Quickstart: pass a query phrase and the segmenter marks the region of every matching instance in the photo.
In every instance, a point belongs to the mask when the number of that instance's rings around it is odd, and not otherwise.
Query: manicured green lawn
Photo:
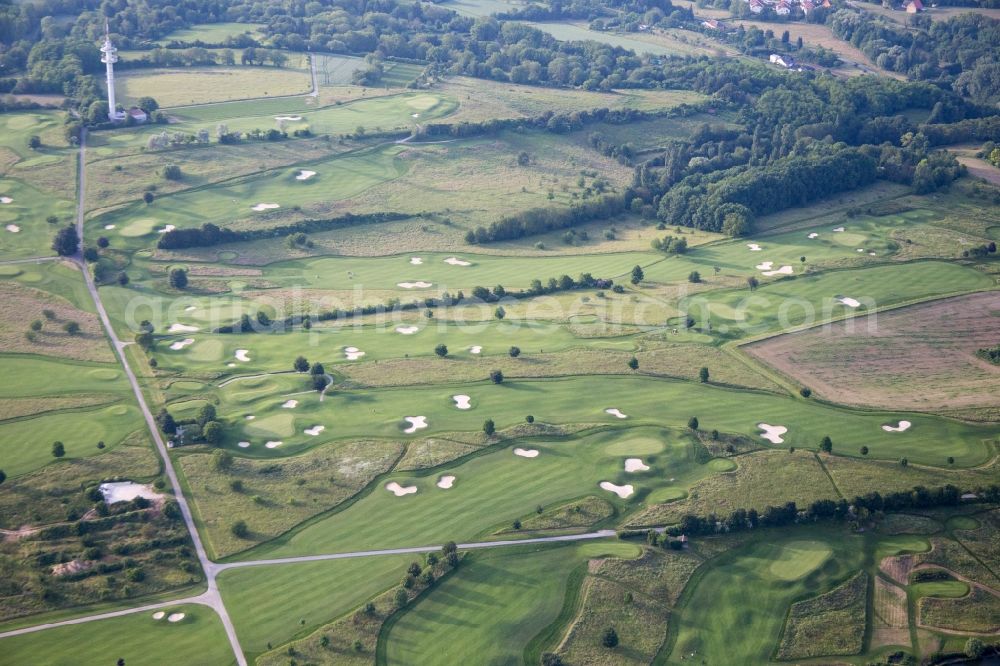
[[[724,554],[709,564],[702,575],[695,577],[672,615],[668,641],[671,649],[659,663],[674,664],[704,661],[711,664],[768,663],[779,640],[789,606],[796,601],[828,591],[860,569],[867,567],[876,545],[871,539],[842,532],[799,529],[793,534],[775,533],[741,548]]]
[[[938,581],[919,583],[913,585],[909,588],[911,592],[916,598],[923,597],[935,597],[956,598],[965,596],[969,591],[969,585],[963,581],[953,580],[946,581]]]
[[[472,553],[455,573],[407,611],[385,636],[387,663],[404,665],[471,664],[507,664],[522,663],[523,653],[529,642],[547,628],[558,616],[567,592],[568,577],[574,568],[583,566],[587,559],[603,556],[634,557],[640,553],[636,546],[622,543],[602,542],[553,548],[498,550]]]
[[[823,436],[832,436],[835,454],[857,456],[861,445],[869,446],[871,458],[895,459],[906,457],[912,462],[944,466],[946,457],[954,455],[957,465],[968,466],[986,461],[988,450],[982,440],[996,436],[996,428],[973,425],[922,414],[864,412],[830,407],[815,402],[678,381],[629,376],[585,377],[545,380],[515,380],[497,386],[486,380],[473,384],[330,392],[322,403],[301,375],[277,375],[262,383],[232,382],[219,391],[221,415],[237,426],[230,436],[234,440],[250,436],[252,455],[290,454],[328,438],[375,437],[406,437],[404,416],[427,416],[427,428],[419,431],[418,436],[457,431],[478,431],[486,418],[492,418],[500,429],[522,422],[526,414],[549,423],[648,424],[684,427],[691,416],[698,416],[701,428],[746,434],[766,446],[757,423],[788,427],[783,442],[774,446],[817,449]],[[261,419],[280,416],[294,435],[261,431]],[[285,438],[282,448],[264,451],[262,440],[270,433]],[[913,426],[905,432],[886,432],[880,427],[903,419],[910,420]],[[302,429],[318,424],[327,426],[324,435],[313,439],[301,434]],[[456,410],[453,395],[470,395],[472,410]],[[626,422],[604,413],[606,408],[618,408],[631,419]],[[294,409],[280,407],[289,398],[299,401]],[[255,422],[240,421],[245,414],[256,415]]]
[[[60,627],[0,640],[0,651],[4,664],[45,664],[49,666],[110,666],[123,658],[128,666],[157,666],[165,663],[182,664],[208,664],[224,666],[236,663],[221,623],[212,610],[199,604],[164,608],[166,614],[185,613],[183,621],[171,623],[166,619],[154,620],[151,611],[82,624]]]
[[[653,489],[665,487],[685,488],[698,479],[717,472],[695,461],[687,440],[669,432],[646,428],[623,432],[611,431],[563,441],[520,442],[516,446],[540,452],[534,459],[515,455],[512,445],[456,464],[443,466],[430,473],[392,473],[373,485],[368,493],[346,509],[324,516],[295,533],[252,551],[253,555],[281,556],[424,545],[484,537],[501,528],[508,528],[514,519],[533,513],[539,505],[546,507],[591,494],[611,502],[621,510],[634,507]],[[598,486],[601,481],[634,485],[635,495],[624,500]],[[651,469],[646,472],[624,472],[626,457],[640,457]],[[383,486],[390,482],[418,488],[415,493],[398,497]],[[442,475],[456,476],[452,487],[444,490],[436,485]],[[239,559],[252,558],[244,553]]]
[[[420,554],[361,558],[274,566],[264,566],[227,570],[218,577],[219,587],[237,630],[243,650],[251,654],[265,652],[270,641],[276,647],[296,635],[309,633],[316,628],[361,605],[369,598],[396,584],[405,574],[406,567],[414,560],[422,561]]]

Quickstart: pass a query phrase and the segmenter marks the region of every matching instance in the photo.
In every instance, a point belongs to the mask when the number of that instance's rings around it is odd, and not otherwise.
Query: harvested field
[[[1000,292],[984,292],[907,307],[878,315],[876,325],[853,331],[850,320],[777,337],[744,347],[747,352],[812,389],[819,396],[840,403],[906,410],[926,410],[983,408],[996,407],[1000,402],[1000,368],[974,356],[978,349],[997,344],[1000,327]]]
[[[908,625],[908,615],[906,594],[903,589],[876,577],[875,581],[873,607],[873,627],[871,643],[872,648],[891,645],[910,645],[910,639]]]
[[[847,42],[836,37],[826,25],[802,22],[776,23],[756,20],[731,20],[726,22],[735,26],[741,25],[747,28],[754,26],[763,31],[771,30],[779,37],[785,29],[789,32],[790,40],[794,43],[800,36],[806,46],[821,47],[834,52],[842,59],[851,63],[861,63],[873,68],[878,69],[860,49]]]

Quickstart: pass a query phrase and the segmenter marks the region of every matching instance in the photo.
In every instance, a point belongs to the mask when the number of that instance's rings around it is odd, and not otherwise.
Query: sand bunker
[[[127,481],[100,484],[99,491],[107,504],[113,504],[119,502],[131,501],[138,497],[142,497],[151,500],[160,498],[161,495],[153,491],[150,486]]]
[[[177,341],[171,344],[169,348],[175,351],[181,350],[185,347],[192,344],[195,340],[191,338],[187,338],[180,341]]]
[[[845,227],[841,226],[833,229],[833,232],[843,232],[845,231]]]
[[[396,482],[390,482],[386,484],[385,488],[396,496],[399,497],[418,492],[416,486],[401,486]]]
[[[403,419],[410,424],[410,427],[404,429],[404,433],[408,434],[412,434],[421,429],[427,428],[426,416],[416,416],[412,417],[408,416]]]
[[[748,243],[747,246],[748,247],[750,251],[760,251],[763,249],[762,248],[759,244],[755,243]]]
[[[603,410],[608,414],[616,417],[620,419],[624,419],[628,416],[616,408],[608,408]]]
[[[9,204],[13,202],[13,199],[9,197],[5,196],[0,196],[0,204]]]
[[[858,248],[857,247],[856,252],[861,253],[865,252],[865,249],[863,248]]]
[[[480,354],[482,350],[482,346],[473,346],[469,348],[470,353],[475,354]]]
[[[199,330],[199,327],[190,326],[177,323],[173,323],[168,330],[168,333],[184,333],[195,332]]]
[[[274,449],[281,446],[283,443],[283,441],[269,441],[264,445],[269,449]]]
[[[771,270],[773,266],[773,261],[766,261],[756,265],[755,268],[762,271],[767,270]]]
[[[255,415],[246,415],[244,418],[247,420],[253,420],[256,418]]]
[[[176,229],[175,225],[170,224],[166,224],[164,228],[157,231],[157,233],[162,234],[172,231]]]
[[[348,360],[357,360],[361,357],[365,355],[365,352],[360,350],[356,347],[345,347],[344,350],[345,358]]]
[[[155,612],[152,616],[154,620],[161,620],[165,616],[165,612],[161,611],[157,611],[159,612]]]
[[[419,117],[419,113],[414,113],[410,115],[413,118],[417,118]]]
[[[422,289],[431,287],[433,283],[422,281],[417,281],[415,282],[405,282],[397,283],[397,287],[398,286],[405,289],[413,289],[418,288]]]
[[[456,404],[455,406],[459,409],[463,410],[467,410],[471,408],[471,400],[470,396],[466,395],[454,395],[452,397]]]
[[[231,367],[236,367],[236,363],[233,363],[231,362],[226,364],[227,366],[228,367],[233,368]]]
[[[422,265],[423,263],[423,259],[419,257],[411,257],[409,263],[412,265]]]
[[[873,256],[877,256],[877,253],[873,251],[868,252],[869,255],[875,257]]]
[[[782,265],[779,269],[763,271],[761,275],[769,277],[776,275],[790,275],[794,273],[793,267],[790,265]]]
[[[436,484],[438,488],[445,489],[451,489],[456,478],[456,477],[452,475],[444,475],[438,480]]]
[[[175,623],[180,621],[185,618],[185,613],[172,613],[167,618],[168,622]]]
[[[839,296],[834,298],[836,301],[846,306],[853,308],[860,307],[861,303],[855,299],[848,297],[843,297]]]
[[[787,427],[781,426],[774,426],[764,423],[760,423],[756,426],[764,431],[760,436],[774,444],[780,444],[784,441],[782,436],[788,432]]]
[[[108,224],[104,226],[105,231],[106,230],[112,230],[116,228],[116,225],[114,224]]]
[[[249,448],[250,446],[250,442],[248,441],[242,441],[238,442],[238,447],[241,448]]]
[[[193,305],[192,305],[185,308],[185,312],[189,312],[193,311],[197,309],[197,307]]]
[[[303,181],[307,180],[315,176],[317,172],[309,170],[301,170],[297,176],[296,174],[296,180]]]
[[[598,486],[602,489],[614,493],[624,500],[634,493],[634,487],[630,484],[620,486],[603,480]]]
[[[887,425],[883,425],[882,429],[887,432],[903,432],[909,429],[912,425],[912,423],[906,420],[900,420],[896,426]]]
[[[399,326],[394,330],[398,333],[405,335],[411,335],[417,332],[420,329],[416,326]]]
[[[457,266],[471,266],[471,262],[460,259],[456,257],[449,257],[444,260],[444,262],[450,265]]]
[[[19,233],[21,229],[18,225],[14,224],[8,224],[4,227],[8,232],[15,233]]]
[[[279,204],[271,203],[259,203],[251,207],[251,209],[257,212],[280,208]]]
[[[645,465],[640,458],[629,458],[625,460],[624,467],[625,471],[630,473],[650,470],[649,466]]]
[[[815,232],[811,232],[813,233],[808,234],[807,238],[812,239],[818,238],[819,234]]]
[[[248,354],[248,349],[237,349],[235,352],[235,358],[242,362],[247,362],[251,360]]]
[[[294,399],[290,399],[282,404],[282,408],[291,409],[297,407],[298,401]]]
[[[293,122],[302,120],[302,117],[298,115],[280,115],[273,118],[277,121],[291,121]]]
[[[534,449],[529,449],[515,448],[513,452],[516,456],[528,458],[534,458],[539,455],[539,451]]]
[[[321,425],[316,425],[306,429],[305,428],[304,433],[311,436],[317,436],[325,430],[325,426]]]

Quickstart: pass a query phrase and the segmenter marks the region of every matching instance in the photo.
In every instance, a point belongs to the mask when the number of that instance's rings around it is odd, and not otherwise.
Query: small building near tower
[[[134,106],[129,109],[127,113],[130,119],[137,124],[145,123],[148,119],[148,114],[142,109],[138,107]]]

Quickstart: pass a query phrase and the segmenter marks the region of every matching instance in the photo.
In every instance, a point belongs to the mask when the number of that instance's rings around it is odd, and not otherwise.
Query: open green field
[[[0,260],[53,255],[50,248],[51,238],[58,226],[69,223],[73,210],[72,205],[74,153],[70,150],[63,135],[60,118],[56,112],[36,112],[0,113]],[[32,136],[38,136],[43,143],[38,149],[29,149],[28,142]],[[56,224],[47,223],[47,219],[53,216],[58,220]]]
[[[262,97],[276,97],[305,94],[311,90],[311,78],[307,66],[299,69],[258,66],[230,67],[195,67],[179,69],[149,69],[125,70],[116,79],[116,87],[123,104],[133,103],[143,96],[155,97],[163,109],[174,107]]]
[[[693,657],[711,663],[768,663],[780,638],[787,610],[793,602],[831,589],[851,576],[859,569],[866,568],[873,555],[925,550],[928,546],[915,536],[904,544],[897,539],[880,542],[859,536],[799,529],[792,535],[757,541],[748,546],[725,553],[698,574],[686,590],[673,614],[667,650],[656,663],[681,664]]]
[[[253,654],[266,651],[269,643],[279,646],[297,636],[309,634],[318,627],[361,605],[368,599],[397,583],[403,576],[410,561],[422,559],[417,555],[396,555],[277,566],[259,566],[226,570],[219,576],[219,586],[238,631],[241,644],[246,652]]]
[[[668,45],[661,42],[642,41],[630,37],[622,33],[591,30],[583,24],[564,22],[525,22],[525,24],[549,34],[561,41],[595,41],[615,47],[631,50],[638,54],[647,53],[660,56],[671,55],[683,55],[685,51],[673,45]]]
[[[152,618],[153,611],[139,613],[83,624],[55,628],[0,640],[4,661],[13,664],[42,663],[54,666],[103,666],[123,659],[128,666],[163,664],[165,659],[177,663],[209,663],[224,666],[235,662],[219,618],[211,609],[197,604],[163,608],[165,614],[184,613],[182,621],[171,623],[165,618],[158,620]]]
[[[570,576],[576,570],[582,570],[588,559],[605,556],[634,557],[640,552],[635,545],[605,542],[552,548],[501,550],[473,554],[463,563],[462,567],[429,595],[407,610],[393,626],[386,637],[386,664],[488,663],[533,663],[527,660],[528,647],[536,637],[547,637],[551,624],[558,619],[566,595],[576,593],[570,586],[579,585],[580,576]]]
[[[240,35],[247,34],[258,40],[262,38],[261,31],[265,24],[250,23],[220,22],[222,23],[195,24],[190,28],[173,31],[157,42],[164,45],[173,41],[189,43],[198,42],[203,42],[207,44],[222,44],[226,39],[236,37]]]

